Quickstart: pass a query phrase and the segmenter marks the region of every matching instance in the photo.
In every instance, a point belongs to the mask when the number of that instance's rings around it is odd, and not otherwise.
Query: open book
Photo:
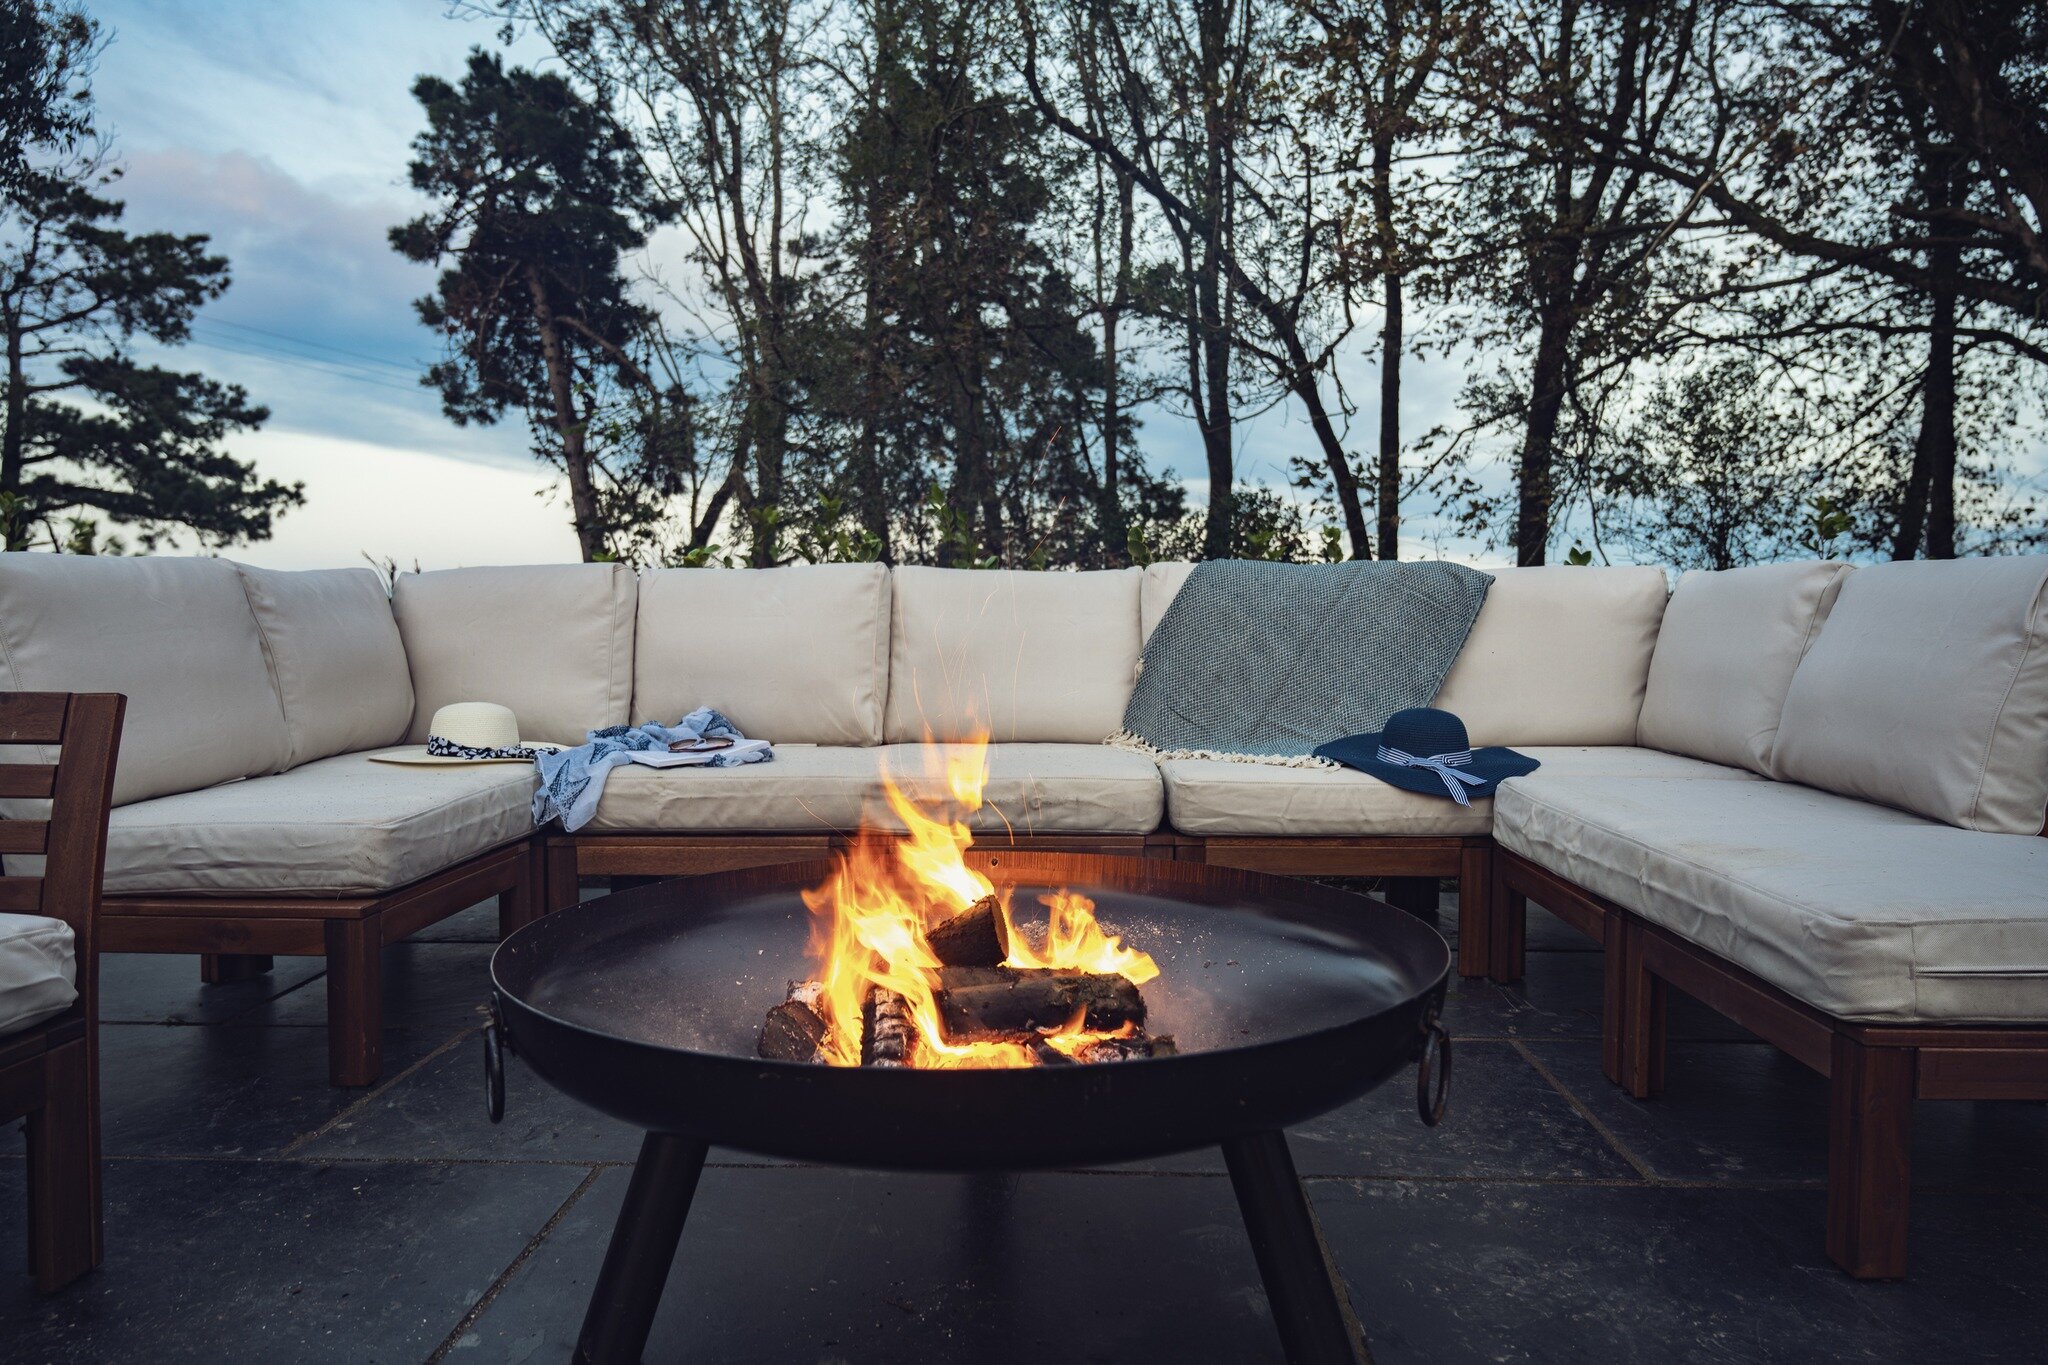
[[[721,748],[675,752],[658,749],[632,751],[629,756],[634,763],[657,768],[704,766],[721,757],[737,759],[771,748],[769,741],[761,739],[743,739]]]

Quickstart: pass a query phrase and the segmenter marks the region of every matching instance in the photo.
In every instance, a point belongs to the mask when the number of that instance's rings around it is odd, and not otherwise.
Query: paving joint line
[[[1556,1091],[1575,1109],[1578,1113],[1643,1180],[1654,1183],[1662,1183],[1662,1179],[1650,1164],[1639,1156],[1575,1094],[1562,1083],[1545,1063],[1538,1058],[1525,1043],[1517,1039],[1513,1045],[1515,1051]]]
[[[503,1290],[599,1178],[605,1168],[594,1166],[555,1212],[527,1242],[513,1260],[469,1309],[439,1345],[425,1360],[424,1365],[437,1365],[456,1349],[468,1331],[493,1303]]]
[[[291,1156],[306,1145],[326,1135],[367,1105],[432,1062],[451,1051],[466,1039],[481,1031],[478,1027],[472,1026],[463,1029],[413,1063],[367,1091],[316,1128],[294,1139],[282,1149],[282,1155]]]

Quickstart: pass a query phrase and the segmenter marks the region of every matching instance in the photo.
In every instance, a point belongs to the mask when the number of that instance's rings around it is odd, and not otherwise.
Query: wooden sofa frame
[[[330,1082],[338,1087],[374,1084],[382,1074],[382,949],[487,898],[497,896],[501,937],[539,915],[542,878],[539,841],[530,835],[398,889],[371,897],[206,897],[122,895],[105,897],[100,921],[102,951],[201,954],[204,981],[236,981],[269,970],[273,955],[319,956],[325,958]]]
[[[0,693],[0,743],[60,746],[57,764],[11,762],[0,766],[0,797],[50,801],[49,818],[0,821],[0,851],[47,858],[43,876],[0,875],[0,910],[63,919],[73,930],[76,1001],[58,1016],[0,1038],[0,1121],[26,1117],[28,1267],[40,1292],[53,1293],[99,1265],[103,1256],[97,1006],[98,980],[97,904],[102,880],[116,753],[126,700],[115,694]]]
[[[1492,979],[1510,983],[1524,973],[1527,900],[1532,899],[1604,947],[1603,1059],[1607,1077],[1639,1099],[1654,1097],[1665,1085],[1667,994],[1673,986],[1784,1051],[1829,1080],[1830,1107],[1826,1245],[1830,1258],[1858,1279],[1897,1279],[1905,1276],[1913,1105],[1918,1100],[2048,1100],[2048,1028],[2009,1026],[1928,1026],[1872,1024],[1840,1019],[1813,1008],[1698,945],[1689,942],[1505,849],[1495,849],[1488,934]]]

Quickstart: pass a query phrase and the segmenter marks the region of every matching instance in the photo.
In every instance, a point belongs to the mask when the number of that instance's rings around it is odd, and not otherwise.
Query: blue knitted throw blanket
[[[1213,560],[1196,565],[1144,647],[1139,675],[1114,744],[1164,758],[1202,757],[1305,766],[1335,766],[1310,754],[1317,745],[1336,738],[1379,731],[1394,712],[1431,703],[1462,647],[1493,579],[1487,574],[1446,562],[1349,562],[1315,565]]]

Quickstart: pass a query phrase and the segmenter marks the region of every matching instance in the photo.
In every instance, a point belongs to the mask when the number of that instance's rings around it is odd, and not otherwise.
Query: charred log
[[[1009,954],[1008,927],[998,897],[990,895],[982,897],[957,915],[925,933],[927,944],[939,962],[949,967],[997,967]]]
[[[948,1042],[993,1041],[1028,1042],[1040,1033],[1060,1031],[1076,1024],[1090,1032],[1109,1032],[1142,1025],[1146,1006],[1137,987],[1121,975],[997,967],[948,967],[940,970],[937,998],[941,1027]]]
[[[1175,1056],[1176,1048],[1172,1035],[1150,1037],[1141,1033],[1133,1037],[1093,1039],[1076,1048],[1071,1055],[1071,1060],[1083,1064],[1100,1064],[1124,1061],[1139,1058]]]
[[[785,1002],[768,1011],[759,1038],[757,1053],[767,1059],[813,1063],[824,1062],[824,1042],[830,1029],[817,1008],[822,996],[822,986],[815,982],[792,982]]]
[[[918,1065],[918,1035],[909,1003],[902,994],[878,986],[872,992],[866,1006],[862,1065],[881,1068],[908,1068]]]

